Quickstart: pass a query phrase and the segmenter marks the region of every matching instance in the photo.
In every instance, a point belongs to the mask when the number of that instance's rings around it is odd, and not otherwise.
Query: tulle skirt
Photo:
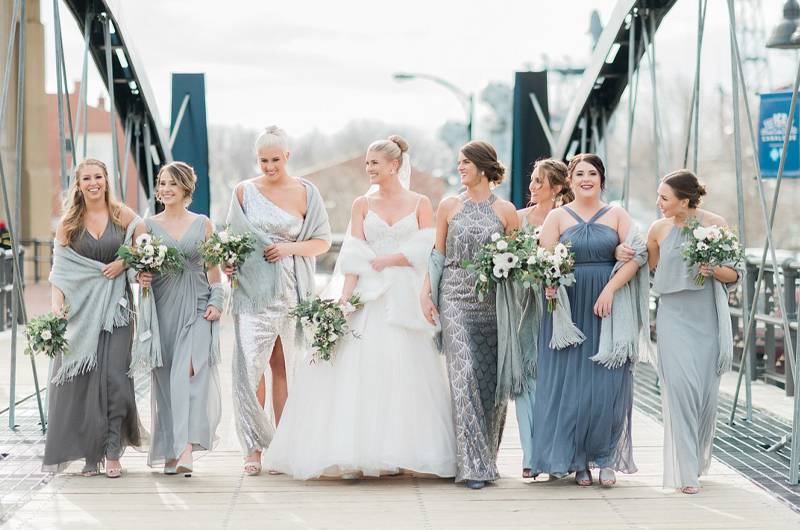
[[[351,324],[361,338],[347,337],[339,345],[331,362],[310,363],[310,358],[299,361],[294,386],[290,393],[274,438],[264,456],[264,467],[304,479],[360,472],[369,477],[406,470],[452,478],[456,472],[456,451],[450,399],[442,358],[436,350],[429,334],[388,323],[386,300],[384,296],[369,302],[351,318]]]

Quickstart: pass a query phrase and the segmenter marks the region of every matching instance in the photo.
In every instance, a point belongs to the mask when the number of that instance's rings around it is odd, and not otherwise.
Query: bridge
[[[49,256],[45,243],[51,239],[51,198],[68,186],[75,162],[88,155],[88,70],[96,69],[108,91],[111,177],[124,200],[132,178],[144,200],[136,203],[141,214],[154,211],[153,190],[155,175],[162,164],[172,161],[182,135],[205,137],[204,97],[183,85],[172,93],[172,124],[163,125],[147,76],[147,67],[135,53],[124,23],[107,0],[54,0],[54,25],[46,30],[38,20],[39,0],[9,0],[0,7],[0,103],[0,196],[12,243],[0,269],[0,313],[0,356],[7,356],[8,408],[0,414],[7,419],[9,438],[0,437],[1,466],[15,465],[13,472],[0,471],[0,519],[16,528],[80,526],[90,519],[110,526],[118,515],[125,524],[156,520],[181,506],[208,516],[195,521],[213,528],[248,526],[252,508],[280,514],[269,522],[288,527],[349,527],[376,493],[382,498],[376,505],[390,516],[377,516],[363,527],[387,526],[408,516],[408,527],[445,528],[457,524],[516,526],[539,515],[527,506],[526,492],[531,486],[547,493],[539,508],[560,514],[566,524],[578,524],[563,506],[580,501],[601,509],[610,528],[624,524],[641,527],[673,517],[687,506],[656,492],[660,433],[657,380],[645,368],[637,383],[637,446],[642,449],[648,471],[631,488],[583,495],[573,490],[514,480],[519,453],[511,423],[504,444],[503,480],[491,491],[490,510],[503,512],[494,519],[486,511],[467,509],[469,499],[442,482],[407,475],[391,481],[363,483],[345,492],[337,481],[298,485],[283,477],[251,485],[241,475],[228,412],[220,451],[208,457],[208,479],[199,485],[169,483],[148,473],[134,474],[126,490],[109,494],[72,476],[50,478],[35,471],[45,425],[46,367],[22,356],[18,325],[42,307],[30,294],[46,295],[45,280]],[[776,248],[773,236],[800,78],[798,67],[777,178],[767,185],[759,165],[751,96],[737,23],[743,11],[733,0],[724,2],[730,36],[732,142],[739,237],[752,249],[741,290],[732,303],[738,352],[737,372],[724,379],[718,441],[715,447],[714,493],[681,525],[699,528],[713,525],[712,511],[747,529],[757,519],[768,528],[795,527],[798,521],[785,506],[800,513],[800,402],[794,389],[800,373],[796,360],[800,263],[796,254]],[[542,149],[516,152],[512,197],[519,201],[528,181],[523,169],[539,156],[551,155],[568,161],[575,153],[590,151],[606,156],[610,121],[615,115],[626,131],[625,162],[618,200],[627,206],[631,200],[633,132],[637,117],[649,116],[655,150],[650,174],[654,185],[669,168],[660,147],[664,138],[663,112],[658,95],[656,34],[673,9],[684,0],[618,0],[596,43],[559,130],[552,130],[541,91],[518,91],[516,105],[526,106],[526,114],[516,114],[515,130],[538,136]],[[36,156],[34,141],[45,136],[42,106],[44,67],[40,59],[45,31],[50,31],[56,47],[57,111],[59,175],[54,179]],[[700,104],[701,59],[708,1],[697,3],[696,57],[691,58],[691,103],[677,114],[686,118],[687,136],[680,139],[684,165],[697,170],[701,155]],[[71,18],[85,45],[82,57],[64,57],[61,17]],[[82,79],[75,109],[68,93],[66,60],[81,60]],[[154,520],[138,509],[125,509],[126,494],[158,504]],[[643,74],[650,80],[649,109],[637,109],[640,78]],[[800,19],[791,0],[783,24]],[[757,215],[747,214],[746,196],[755,197]],[[788,34],[776,47],[798,47]],[[644,499],[636,510],[649,513],[629,514],[635,498]],[[142,458],[134,456],[128,466],[143,468]],[[754,515],[763,509],[774,515],[774,520]],[[319,506],[295,500],[306,494]],[[136,386],[146,397],[146,380]],[[201,185],[210,194],[207,173]],[[784,366],[780,373],[773,368],[780,359]],[[770,408],[780,401],[780,414]],[[751,242],[753,231],[764,235]]]

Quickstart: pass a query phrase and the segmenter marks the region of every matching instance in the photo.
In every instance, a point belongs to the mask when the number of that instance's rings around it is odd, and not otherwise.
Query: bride
[[[408,190],[411,169],[407,142],[397,135],[371,143],[366,154],[366,171],[372,185],[369,193],[354,200],[350,227],[336,266],[345,276],[339,295],[342,302],[357,292],[365,306],[350,316],[350,327],[357,335],[343,338],[330,362],[302,361],[274,438],[265,455],[265,467],[303,479],[325,476],[352,478],[399,473],[404,470],[447,477],[455,476],[456,469],[454,429],[447,384],[442,363],[432,340],[434,328],[425,321],[417,302],[434,239],[432,204],[428,198]]]

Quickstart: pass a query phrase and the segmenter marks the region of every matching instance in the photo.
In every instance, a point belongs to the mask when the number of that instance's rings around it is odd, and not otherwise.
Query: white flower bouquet
[[[474,256],[472,260],[463,260],[460,264],[462,268],[473,271],[477,274],[475,289],[479,300],[483,301],[488,293],[499,283],[511,277],[526,282],[529,286],[532,277],[528,270],[538,270],[531,267],[530,258],[535,255],[535,251],[538,244],[538,234],[534,232],[516,231],[510,235],[504,236],[498,233],[492,234],[490,242],[485,244]]]
[[[550,287],[569,286],[575,283],[574,271],[574,253],[571,251],[569,242],[566,244],[558,242],[555,246],[552,251],[542,248],[537,249],[538,272],[537,274],[544,288]],[[557,304],[557,299],[553,298],[548,300],[548,311],[552,313],[555,309]]]
[[[200,252],[206,262],[215,265],[237,267],[243,263],[246,259],[255,249],[256,245],[256,241],[252,234],[247,233],[239,234],[230,233],[227,228],[219,233],[214,233],[204,242],[200,246]],[[231,279],[231,287],[236,289],[237,283],[235,273]]]
[[[349,298],[347,303],[343,306],[333,300],[317,297],[298,303],[290,312],[291,316],[299,318],[304,329],[310,332],[313,352],[312,357],[312,362],[319,361],[330,361],[341,338],[349,333],[352,337],[359,338],[357,334],[349,328],[347,316],[364,306],[359,296],[355,294]]]
[[[697,219],[693,219],[684,225],[683,232],[690,237],[684,245],[682,253],[684,259],[690,266],[701,265],[717,266],[726,263],[739,263],[743,258],[743,251],[736,235],[731,229],[725,226],[710,225],[705,227],[701,226]],[[695,284],[702,286],[705,282],[705,276],[697,272],[694,277]]]
[[[58,316],[51,313],[39,316],[30,320],[26,326],[25,333],[27,340],[27,345],[25,351],[26,355],[43,354],[50,358],[54,358],[59,354],[68,354],[68,342],[66,338],[67,323],[66,312],[65,308],[65,316]]]
[[[161,238],[146,233],[139,236],[131,246],[124,245],[119,248],[117,254],[128,266],[138,272],[159,273],[166,274],[180,270],[182,263],[181,252],[176,248],[167,246]],[[150,289],[146,287],[142,289],[142,297],[148,296]]]

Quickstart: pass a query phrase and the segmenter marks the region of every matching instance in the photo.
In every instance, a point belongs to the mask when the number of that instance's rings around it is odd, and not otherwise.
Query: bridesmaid
[[[54,358],[51,368],[53,380],[48,388],[49,419],[43,465],[43,471],[60,472],[73,460],[84,459],[83,476],[96,476],[99,472],[99,467],[105,460],[105,474],[112,479],[122,475],[120,459],[126,446],[140,446],[139,422],[132,379],[127,374],[131,360],[132,326],[129,321],[130,293],[123,262],[116,257],[117,249],[129,238],[138,217],[132,210],[116,201],[110,189],[106,165],[99,160],[87,159],[79,163],[64,205],[65,212],[57,227],[54,246],[55,258],[51,274],[52,294],[52,309],[55,314],[68,314],[68,337],[72,350],[69,356]],[[81,345],[91,343],[91,350],[85,352]],[[112,299],[110,292],[118,293]]]
[[[522,229],[532,231],[541,226],[549,213],[556,207],[574,201],[574,195],[569,186],[567,166],[558,159],[543,159],[536,162],[531,175],[529,188],[530,196],[529,207],[517,211]],[[532,478],[533,454],[531,443],[533,435],[533,408],[535,401],[535,378],[531,377],[526,380],[523,392],[515,397],[515,409],[523,455],[522,478]],[[520,333],[523,346],[536,342],[524,339],[525,333],[539,334],[541,310],[537,311],[525,310]],[[535,304],[541,309],[541,295],[538,287],[526,291],[526,304]],[[532,352],[534,357],[537,352]]]
[[[249,256],[239,271],[227,266],[224,272],[230,277],[236,274],[238,285],[233,293],[232,302],[236,345],[233,362],[233,392],[238,436],[246,454],[244,470],[249,476],[261,473],[261,453],[269,445],[284,407],[294,373],[296,325],[288,313],[296,303],[314,294],[314,258],[328,250],[331,244],[330,227],[322,198],[316,187],[308,181],[289,176],[286,166],[290,156],[287,135],[282,129],[271,125],[257,139],[255,145],[258,162],[262,175],[242,182],[235,188],[228,219],[233,232],[249,231],[262,243],[262,249]]]
[[[167,244],[180,250],[183,255],[183,268],[178,272],[167,275],[138,274],[141,287],[151,287],[156,307],[163,365],[152,370],[152,440],[147,462],[151,466],[164,465],[164,474],[185,473],[188,477],[193,469],[192,451],[211,450],[221,415],[221,400],[218,370],[219,336],[212,324],[218,320],[224,307],[224,294],[219,267],[203,263],[198,247],[213,233],[212,222],[205,216],[192,213],[187,209],[197,181],[193,168],[182,162],[173,162],[162,167],[157,177],[156,197],[164,206],[164,212],[147,219],[136,227],[135,237],[148,232],[163,239]]]
[[[664,217],[654,222],[650,228],[647,243],[650,269],[655,269],[653,289],[660,295],[657,316],[657,346],[664,424],[664,473],[663,484],[665,488],[680,488],[683,493],[694,494],[699,492],[699,476],[707,471],[711,461],[720,380],[719,357],[723,355],[719,320],[731,322],[727,303],[715,303],[715,289],[721,284],[732,284],[738,280],[738,272],[731,266],[701,266],[699,272],[711,280],[698,287],[692,278],[698,271],[687,266],[681,255],[682,247],[689,237],[681,230],[689,220],[697,219],[703,226],[713,225],[724,226],[727,222],[718,215],[698,208],[706,191],[694,174],[682,168],[665,176],[658,189],[657,204]]]
[[[573,321],[586,337],[582,344],[557,351],[549,347],[552,335],[552,319],[547,315],[542,319],[539,346],[537,389],[533,417],[533,424],[548,427],[534,429],[532,474],[546,473],[557,478],[575,472],[578,485],[592,485],[591,467],[600,467],[600,481],[603,486],[610,486],[616,483],[615,471],[636,472],[631,445],[632,375],[629,362],[617,369],[609,369],[589,359],[598,352],[602,319],[611,315],[614,292],[629,281],[639,269],[635,261],[629,261],[609,279],[615,264],[615,248],[624,240],[631,226],[630,215],[623,209],[605,204],[600,197],[605,187],[605,168],[600,158],[593,154],[578,154],[569,162],[569,176],[576,198],[570,204],[553,210],[544,221],[540,239],[540,246],[551,247],[558,242],[571,243],[575,258],[575,284],[567,289]],[[555,289],[546,289],[546,298],[555,298]]]
[[[461,148],[458,161],[458,169],[465,192],[442,201],[437,212],[437,229],[435,251],[445,256],[441,281],[437,286],[439,307],[438,311],[431,296],[431,277],[426,281],[421,298],[423,312],[432,324],[440,315],[442,335],[442,348],[446,357],[456,430],[457,466],[456,482],[466,481],[467,488],[479,489],[499,477],[496,464],[497,453],[504,426],[507,402],[496,402],[497,368],[497,323],[495,299],[491,296],[480,302],[475,293],[475,274],[461,267],[460,263],[471,258],[478,249],[490,241],[493,233],[512,233],[520,224],[512,204],[495,196],[491,190],[504,179],[505,167],[498,161],[495,149],[484,141],[472,141]]]

